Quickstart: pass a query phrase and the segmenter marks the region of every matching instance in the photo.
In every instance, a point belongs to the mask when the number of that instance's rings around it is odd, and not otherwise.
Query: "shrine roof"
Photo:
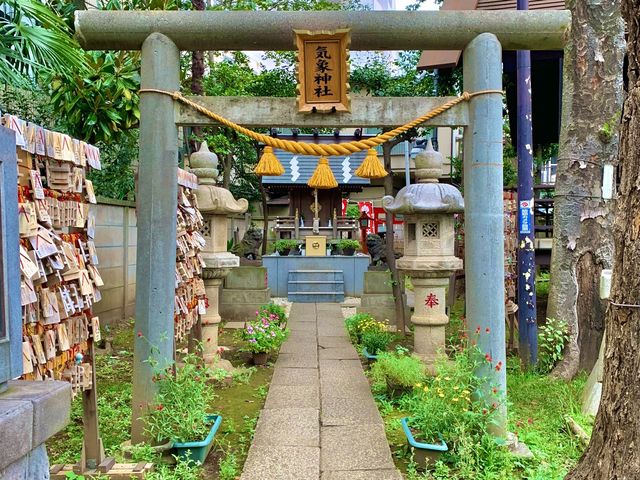
[[[318,162],[319,156],[313,156],[294,154],[281,150],[274,149],[274,152],[282,164],[285,169],[285,173],[280,176],[266,176],[262,177],[262,183],[266,185],[294,185],[305,186],[315,170]],[[362,163],[366,155],[366,150],[346,156],[336,156],[328,157],[329,163],[337,182],[341,186],[364,186],[370,184],[370,180],[356,176],[354,172]]]

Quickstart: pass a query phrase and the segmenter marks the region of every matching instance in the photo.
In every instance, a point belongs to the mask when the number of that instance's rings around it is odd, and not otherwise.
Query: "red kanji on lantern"
[[[425,300],[425,305],[429,307],[430,308],[435,308],[433,307],[439,305],[439,301],[437,297],[432,293],[429,293],[428,297]]]

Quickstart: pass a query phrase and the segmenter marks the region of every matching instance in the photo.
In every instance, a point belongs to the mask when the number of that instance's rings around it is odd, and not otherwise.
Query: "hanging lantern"
[[[355,172],[355,175],[364,178],[372,179],[385,177],[388,173],[385,169],[380,160],[375,149],[372,148],[367,150],[367,155],[362,163]]]
[[[258,176],[279,176],[284,174],[285,170],[273,151],[273,148],[269,146],[265,146],[261,157],[254,171]]]
[[[322,155],[319,160],[316,168],[312,176],[307,183],[308,187],[319,189],[327,189],[336,188],[338,185],[330,166],[327,158]]]

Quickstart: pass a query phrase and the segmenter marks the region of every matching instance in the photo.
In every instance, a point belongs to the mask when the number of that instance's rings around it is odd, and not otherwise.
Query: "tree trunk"
[[[228,153],[223,155],[222,159],[223,169],[223,188],[229,189],[231,178],[231,174],[233,163],[234,158],[232,153]]]
[[[401,336],[405,336],[405,322],[403,290],[401,283],[403,279],[396,268],[393,225],[393,215],[386,213],[385,218],[386,235],[385,233],[386,259],[392,278],[392,287],[395,304],[396,327]],[[382,145],[383,150],[384,164],[388,174],[384,179],[384,185],[385,195],[393,195],[393,175],[391,165],[391,151],[394,146],[402,141],[398,138],[386,143]]]
[[[261,249],[261,255],[264,256],[267,254],[268,219],[268,212],[267,193],[265,188],[262,182],[262,178],[260,176],[258,179],[258,183],[261,196],[261,200],[263,213],[263,239]],[[258,160],[261,154],[261,150],[260,146],[256,143],[256,153]]]
[[[613,269],[611,300],[606,316],[606,343],[605,347],[602,397],[589,446],[576,467],[566,478],[572,480],[628,480],[640,478],[640,417],[637,412],[640,399],[640,309],[640,194],[640,25],[640,5],[637,0],[622,0],[622,10],[627,21],[628,37],[628,94],[624,106],[620,131],[620,149],[619,158],[621,178],[613,229],[616,254]]]
[[[567,5],[572,11],[571,31],[565,48],[562,117],[555,195],[553,252],[551,266],[551,279],[547,317],[565,320],[569,326],[570,340],[565,351],[564,358],[554,370],[553,375],[567,379],[572,378],[580,370],[590,370],[596,361],[603,332],[602,317],[604,306],[598,295],[599,276],[602,269],[611,268],[613,249],[611,230],[614,202],[602,199],[602,169],[605,164],[616,164],[618,138],[615,126],[619,121],[622,98],[622,66],[624,51],[623,23],[621,19],[619,2],[615,0],[567,0]]]
[[[203,87],[202,83],[205,70],[204,52],[200,51],[193,51],[192,56],[191,69],[192,73],[191,82],[191,91],[193,95],[203,95]],[[192,0],[191,2],[194,10],[199,11],[205,10],[205,0]]]

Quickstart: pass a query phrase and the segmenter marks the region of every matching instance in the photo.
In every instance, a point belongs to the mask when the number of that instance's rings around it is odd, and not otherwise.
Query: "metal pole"
[[[518,235],[517,266],[519,349],[520,357],[525,365],[534,366],[537,362],[537,341],[535,276],[536,272],[534,243],[535,235],[533,173],[532,101],[531,97],[532,87],[530,50],[517,50],[517,116],[518,120],[517,133],[518,181]],[[518,10],[528,10],[529,6],[528,0],[517,0]]]
[[[468,327],[472,335],[479,329],[478,345],[482,352],[491,356],[491,364],[484,364],[479,367],[478,375],[484,379],[483,390],[489,406],[496,402],[498,411],[494,433],[500,436],[506,435],[506,406],[503,401],[506,393],[505,302],[504,283],[503,190],[502,98],[499,93],[472,98],[469,107],[469,124],[464,133],[465,248],[466,304]],[[502,90],[502,70],[501,45],[493,34],[485,33],[478,36],[468,44],[464,51],[463,61],[464,91],[476,91],[490,89]],[[493,387],[498,388],[498,394],[493,393]]]
[[[171,98],[161,94],[143,93],[140,102],[140,147],[137,198],[137,234],[136,303],[132,414],[132,440],[134,444],[145,440],[143,423],[140,419],[150,402],[154,400],[156,389],[152,379],[155,367],[147,361],[152,358],[158,362],[158,368],[166,367],[174,358],[174,317],[178,143],[178,130],[174,121],[174,104]],[[174,91],[180,89],[179,78],[180,66],[178,49],[170,39],[160,33],[153,33],[143,42],[142,49],[141,87]]]
[[[410,144],[409,140],[404,142],[405,152],[405,182],[406,186],[410,185]]]

